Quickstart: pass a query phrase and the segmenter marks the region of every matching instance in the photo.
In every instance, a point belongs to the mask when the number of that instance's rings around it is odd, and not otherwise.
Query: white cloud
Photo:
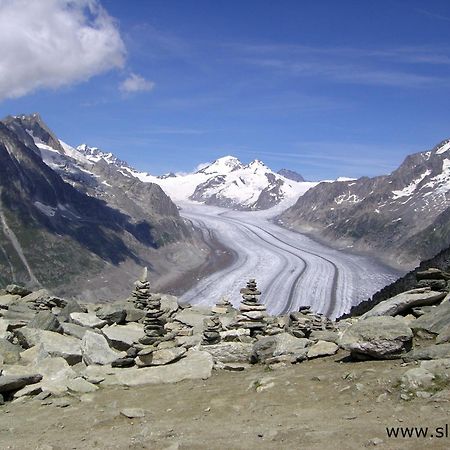
[[[39,88],[56,88],[87,80],[93,76],[113,68],[123,67],[126,51],[116,22],[102,7],[98,0],[0,0],[0,100],[22,96]]]
[[[147,80],[141,76],[133,73],[132,73],[121,83],[120,88],[121,91],[127,93],[133,93],[143,91],[149,91],[153,89],[155,85],[155,83],[149,80]]]

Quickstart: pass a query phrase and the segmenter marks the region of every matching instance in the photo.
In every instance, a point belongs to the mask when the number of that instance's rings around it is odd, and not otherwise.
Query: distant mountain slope
[[[277,173],[282,176],[288,179],[298,182],[302,182],[306,181],[302,175],[292,170],[286,169],[280,169]]]
[[[177,208],[157,184],[142,182],[127,173],[122,174],[114,161],[107,162],[101,157],[94,163],[91,159],[94,155],[77,150],[58,140],[38,115],[7,117],[0,125],[0,285],[16,281],[53,288],[56,292],[86,294],[95,298],[110,295],[124,295],[143,266],[148,266],[153,274],[160,272],[159,278],[167,283],[169,268],[178,275],[185,269],[191,269],[192,264],[200,264],[206,256],[196,238],[191,225],[179,216]],[[183,268],[182,260],[191,261]]]
[[[281,223],[288,227],[309,232],[340,245],[374,253],[394,264],[411,268],[450,245],[450,162],[450,140],[442,142],[429,151],[409,155],[397,170],[388,175],[372,178],[364,177],[356,180],[322,183],[310,190],[279,218]]]

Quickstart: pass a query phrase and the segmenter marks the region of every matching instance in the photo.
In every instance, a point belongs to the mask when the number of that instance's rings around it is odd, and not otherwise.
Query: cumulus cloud
[[[137,74],[132,73],[120,84],[120,90],[125,93],[132,93],[144,91],[149,91],[153,89],[156,84],[152,81],[148,80]]]
[[[39,88],[56,88],[87,80],[93,76],[113,68],[123,67],[126,53],[125,47],[115,20],[103,9],[98,0],[0,0],[0,100],[22,96]]]

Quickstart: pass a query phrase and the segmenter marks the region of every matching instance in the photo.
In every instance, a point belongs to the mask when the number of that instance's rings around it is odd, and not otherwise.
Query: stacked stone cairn
[[[212,312],[216,314],[226,314],[234,309],[233,306],[226,296],[225,296],[220,299],[212,309]]]
[[[323,315],[318,313],[311,312],[310,306],[301,306],[299,312],[290,312],[289,321],[289,325],[288,325],[290,333],[296,337],[302,338],[304,337],[308,338],[313,331],[335,330],[333,322]]]
[[[222,331],[222,327],[220,319],[218,316],[214,316],[206,318],[203,322],[204,326],[203,336],[202,343],[204,345],[211,345],[219,343],[221,339],[220,331]]]
[[[265,320],[266,316],[266,306],[262,304],[258,303],[258,298],[262,293],[257,289],[257,285],[255,279],[250,279],[247,283],[246,287],[241,289],[240,293],[242,294],[243,301],[241,302],[238,315],[234,324],[234,328],[238,328],[249,329],[251,337],[254,337],[265,334],[266,327],[267,325]]]
[[[150,284],[147,278],[148,274],[147,268],[144,268],[143,274],[140,279],[135,283],[135,287],[132,293],[132,300],[136,309],[145,310],[147,307],[148,300],[151,294],[150,289]]]

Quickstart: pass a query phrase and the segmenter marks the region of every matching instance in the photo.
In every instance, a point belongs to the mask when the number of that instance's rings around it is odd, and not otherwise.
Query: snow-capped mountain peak
[[[197,173],[210,174],[224,174],[229,173],[235,170],[243,167],[243,165],[239,159],[235,157],[229,155],[220,158],[216,160],[212,163],[201,169],[197,171]]]
[[[97,147],[91,147],[86,144],[81,144],[75,149],[79,152],[85,156],[89,160],[95,163],[103,160],[109,164],[113,164],[119,167],[130,167],[125,161],[121,160],[112,153],[110,152],[105,152],[101,150]]]

